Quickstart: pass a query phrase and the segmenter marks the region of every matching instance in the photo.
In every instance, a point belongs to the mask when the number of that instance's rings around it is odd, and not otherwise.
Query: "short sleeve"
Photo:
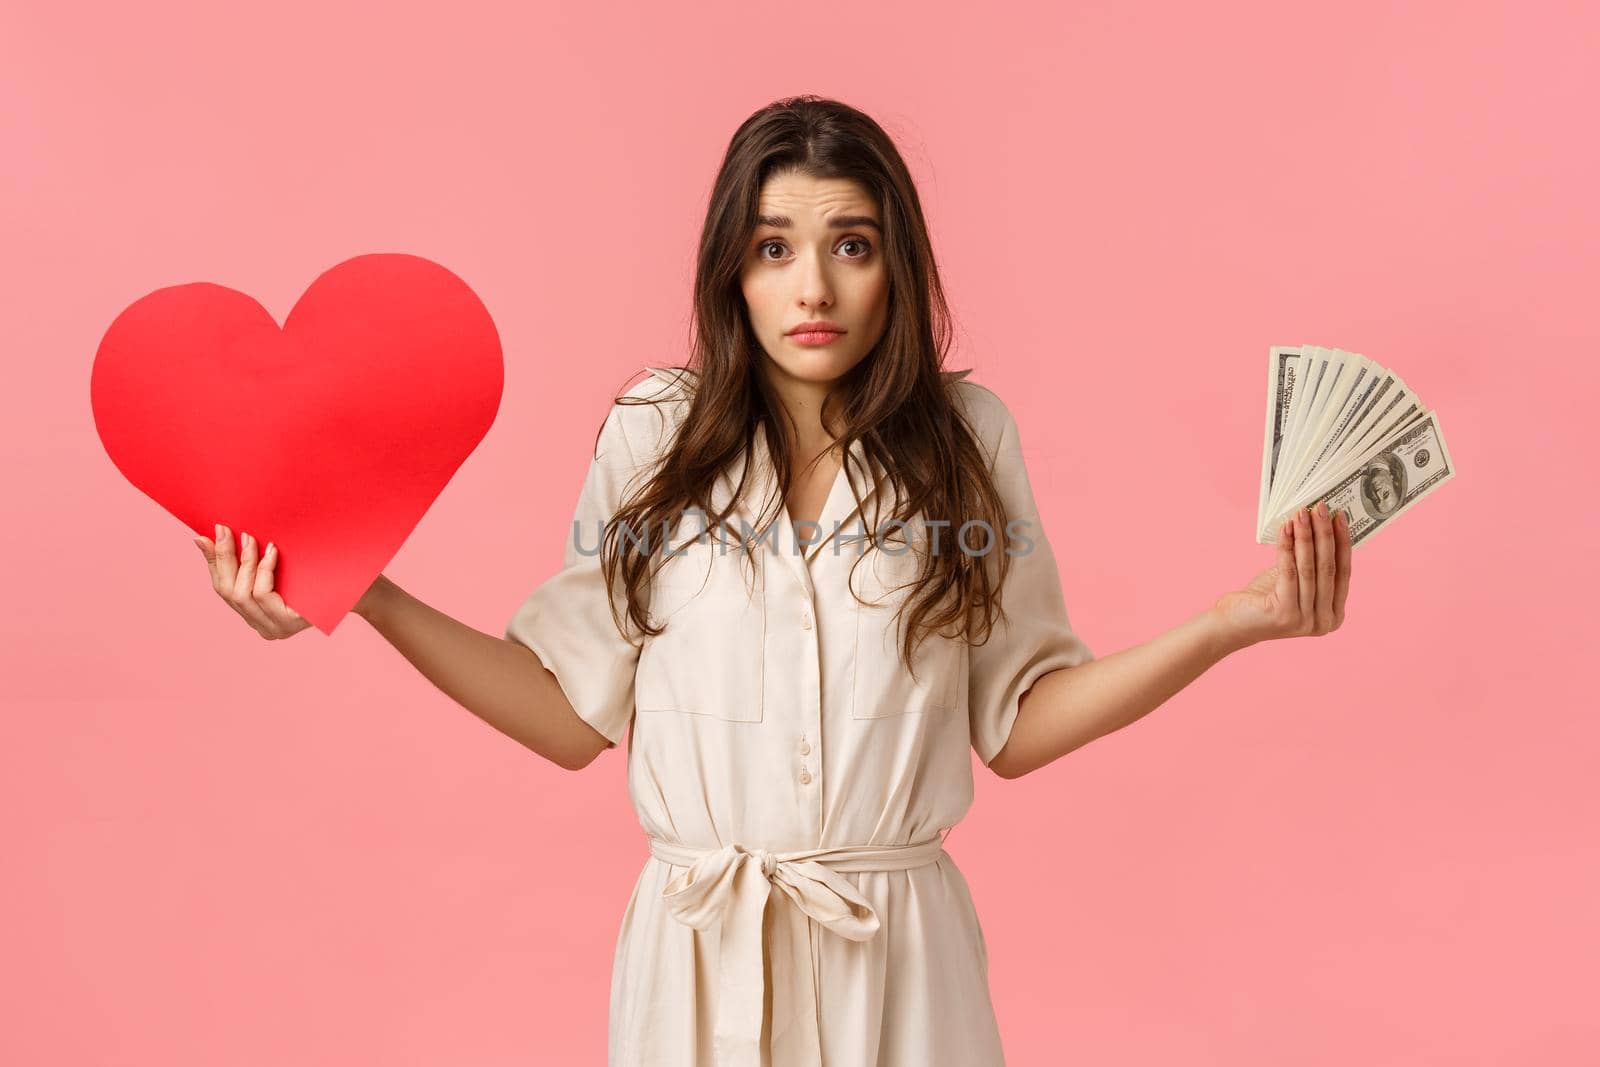
[[[598,550],[605,525],[616,511],[635,469],[622,421],[624,406],[614,404],[602,429],[596,455],[592,459],[574,511],[573,522],[566,528],[563,567],[529,594],[506,627],[505,638],[529,648],[554,675],[577,714],[616,746],[624,737],[634,711],[634,685],[639,646],[621,635],[611,613],[612,599],[625,619],[625,601],[620,591],[607,590]]]
[[[969,644],[969,714],[972,745],[986,767],[1006,744],[1018,713],[1021,698],[1045,673],[1091,661],[1095,654],[1075,632],[1069,619],[1053,549],[1040,521],[1014,419],[994,397],[994,417],[1000,426],[993,467],[994,485],[1005,506],[1010,533],[997,539],[997,545],[1013,550],[1001,595],[1007,617],[997,618],[985,644]]]

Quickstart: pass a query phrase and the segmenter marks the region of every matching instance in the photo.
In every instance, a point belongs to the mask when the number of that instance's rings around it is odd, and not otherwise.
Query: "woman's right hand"
[[[274,589],[274,572],[277,556],[276,545],[268,544],[265,554],[258,557],[258,545],[248,533],[241,533],[242,550],[236,555],[232,530],[219,524],[216,541],[200,536],[193,538],[206,558],[214,591],[265,639],[272,640],[287,638],[309,627],[310,623],[287,605]]]

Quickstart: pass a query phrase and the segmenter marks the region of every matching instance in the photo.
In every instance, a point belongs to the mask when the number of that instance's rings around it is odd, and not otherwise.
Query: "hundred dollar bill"
[[[1311,504],[1325,499],[1331,516],[1340,511],[1346,512],[1352,550],[1456,475],[1455,468],[1436,415],[1430,410],[1408,421],[1373,446],[1372,450],[1354,468],[1333,476],[1302,499]],[[1299,505],[1294,505],[1268,525],[1272,533],[1260,539],[1267,543],[1275,542],[1277,526]]]
[[[1302,494],[1306,487],[1326,480],[1330,471],[1345,471],[1353,458],[1364,453],[1364,440],[1368,445],[1388,435],[1422,410],[1408,392],[1399,378],[1368,360],[1364,360],[1349,396],[1314,457],[1297,465],[1297,480],[1279,492],[1278,499],[1289,499]]]

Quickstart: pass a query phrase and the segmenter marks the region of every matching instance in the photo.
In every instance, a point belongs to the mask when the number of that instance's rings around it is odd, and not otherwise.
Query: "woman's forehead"
[[[792,211],[812,210],[820,214],[845,211],[861,214],[875,214],[875,205],[868,191],[858,181],[842,178],[820,178],[810,175],[773,175],[763,184],[759,198],[761,214],[782,215]]]

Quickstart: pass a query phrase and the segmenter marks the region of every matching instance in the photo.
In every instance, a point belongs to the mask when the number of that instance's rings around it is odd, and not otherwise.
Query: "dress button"
[[[812,618],[810,612],[807,611],[802,614],[802,627],[807,630],[811,629],[812,625]]]
[[[809,784],[811,780],[811,775],[806,771],[802,771],[799,778],[802,784]]]
[[[802,755],[810,754],[811,748],[808,742],[802,741],[799,746],[799,750]]]

